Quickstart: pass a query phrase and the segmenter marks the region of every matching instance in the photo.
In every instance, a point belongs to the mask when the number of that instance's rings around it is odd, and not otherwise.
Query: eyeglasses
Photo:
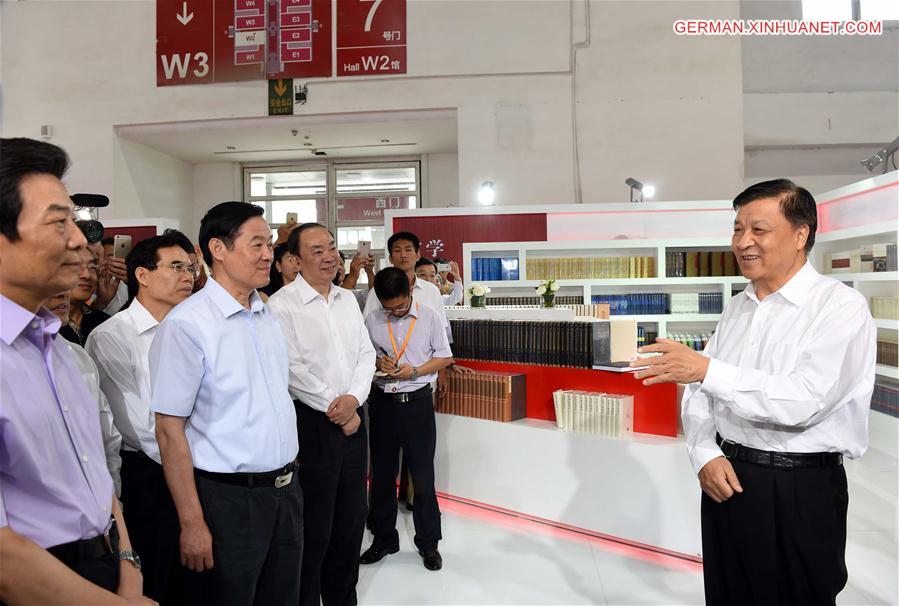
[[[382,311],[388,315],[407,311],[411,306],[411,300],[402,304],[392,307],[387,307],[382,305]]]
[[[169,264],[152,266],[148,266],[148,269],[157,269],[160,267],[165,267],[171,269],[177,273],[188,273],[195,278],[199,276],[199,268],[195,265],[187,265],[178,262],[174,262]]]
[[[100,267],[98,263],[94,262],[89,262],[86,266],[87,269],[95,273],[98,273]]]

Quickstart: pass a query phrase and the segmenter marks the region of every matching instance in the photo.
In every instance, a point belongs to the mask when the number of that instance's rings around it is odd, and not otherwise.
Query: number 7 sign
[[[406,73],[406,0],[337,0],[337,76],[402,74]]]

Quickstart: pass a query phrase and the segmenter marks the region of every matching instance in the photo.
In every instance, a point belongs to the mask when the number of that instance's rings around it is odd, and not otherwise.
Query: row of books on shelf
[[[735,276],[741,275],[733,251],[666,251],[666,277],[712,277]]]
[[[526,275],[529,280],[564,279],[606,279],[629,278],[651,278],[656,277],[656,261],[654,256],[617,256],[613,257],[577,257],[555,258],[528,258],[526,265]]]
[[[508,422],[525,418],[526,414],[526,376],[522,374],[479,371],[469,373],[447,373],[447,394],[437,401],[435,412],[503,422]]]
[[[676,333],[669,333],[667,338],[678,342],[687,346],[696,351],[703,351],[712,336],[712,332],[702,332],[686,333],[678,332]]]
[[[883,382],[879,382],[875,384],[870,409],[899,418],[899,385]]]
[[[454,319],[450,321],[454,341],[452,346],[455,358],[476,360],[585,368],[609,364],[630,359],[636,350],[638,327],[635,321],[607,321],[585,318],[580,320],[554,321]]]
[[[519,261],[518,257],[495,258],[483,258],[476,257],[472,258],[472,265],[471,272],[473,281],[498,281],[519,280],[520,275],[519,270]]]
[[[611,315],[691,314],[717,314],[722,312],[723,306],[723,293],[632,293],[628,294],[593,295],[591,299],[593,304],[609,304]]]
[[[878,243],[864,245],[858,248],[844,251],[825,253],[824,273],[836,274],[841,273],[856,273],[897,271],[897,247],[895,243]]]
[[[878,336],[877,343],[876,362],[878,364],[895,367],[899,366],[899,342]]]
[[[487,306],[510,306],[533,307],[542,307],[542,297],[534,295],[535,296],[499,296],[493,297],[487,296],[485,302]],[[583,296],[573,295],[568,295],[564,296],[556,295],[555,300],[555,306],[574,305],[578,305],[583,304]]]
[[[870,302],[871,313],[874,318],[884,319],[899,320],[899,297],[893,296],[889,297],[871,297]]]
[[[633,433],[634,399],[632,395],[611,394],[573,390],[558,390],[553,393],[553,398],[557,427],[562,430],[588,433],[606,436],[618,436]]]

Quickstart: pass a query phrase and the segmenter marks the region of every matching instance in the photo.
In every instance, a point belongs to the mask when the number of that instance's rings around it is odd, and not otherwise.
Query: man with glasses
[[[171,234],[146,239],[137,244],[127,258],[128,285],[130,305],[97,328],[87,341],[86,349],[96,363],[100,373],[100,384],[111,406],[116,424],[123,436],[121,477],[122,481],[121,499],[124,507],[130,514],[132,543],[142,556],[145,594],[162,603],[180,604],[178,543],[180,531],[176,511],[165,481],[155,431],[154,415],[150,410],[151,394],[149,368],[149,350],[159,324],[174,307],[191,295],[196,268],[188,259],[193,247]]]
[[[454,361],[441,317],[433,308],[413,299],[407,273],[397,268],[385,268],[376,275],[373,289],[380,303],[378,311],[370,313],[364,320],[378,357],[376,367],[382,374],[376,377],[369,396],[370,440],[372,474],[371,496],[373,544],[360,556],[361,564],[372,564],[399,550],[399,538],[396,528],[397,507],[395,479],[397,474],[399,448],[403,449],[414,484],[414,508],[415,544],[428,570],[440,570],[443,561],[436,546],[441,537],[440,513],[434,486],[434,458],[436,443],[436,425],[431,384],[438,372]]]
[[[88,336],[97,327],[111,317],[107,313],[99,309],[92,308],[88,303],[97,290],[101,266],[100,265],[98,248],[89,246],[80,252],[82,263],[75,286],[69,291],[70,299],[69,322],[59,330],[59,334],[67,340],[80,346],[84,347]]]

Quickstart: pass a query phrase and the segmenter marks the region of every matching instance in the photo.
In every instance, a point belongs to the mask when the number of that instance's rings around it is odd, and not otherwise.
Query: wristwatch
[[[118,559],[121,561],[129,561],[137,570],[141,570],[141,566],[142,567],[140,558],[136,552],[132,550],[128,550],[124,551],[120,551],[118,554]]]
[[[419,377],[418,369],[417,367],[413,367],[412,372],[410,379],[411,380],[415,380]]]

